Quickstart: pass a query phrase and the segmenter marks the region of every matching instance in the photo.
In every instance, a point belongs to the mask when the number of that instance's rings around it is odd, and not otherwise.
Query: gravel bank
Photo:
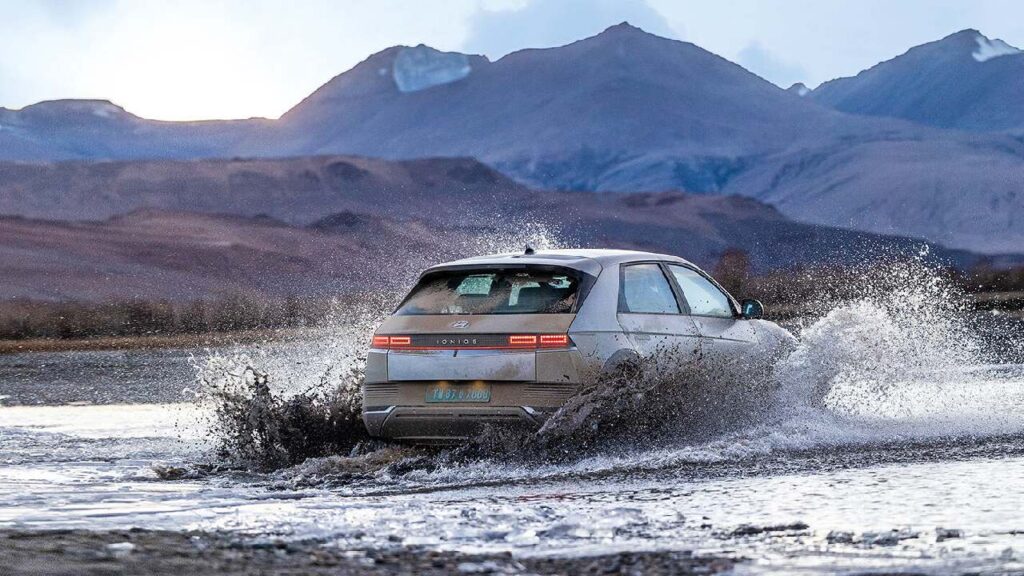
[[[507,554],[487,555],[449,553],[415,548],[398,548],[383,550],[343,550],[318,542],[273,542],[257,543],[222,534],[210,533],[133,530],[129,531],[95,532],[80,530],[52,531],[6,531],[0,531],[0,574],[35,576],[96,576],[145,574],[183,576],[262,574],[344,575],[351,574],[658,574],[711,574],[731,570],[735,563],[731,559],[703,556],[696,557],[686,552],[645,552],[613,554],[579,558],[536,558],[516,559]]]

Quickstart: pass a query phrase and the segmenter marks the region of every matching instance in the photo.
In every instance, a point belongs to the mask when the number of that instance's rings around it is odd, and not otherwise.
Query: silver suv
[[[571,397],[584,379],[630,359],[656,354],[667,349],[684,350],[700,361],[742,359],[751,354],[768,355],[792,337],[773,322],[762,320],[762,305],[755,300],[736,301],[708,275],[685,259],[662,254],[615,250],[568,250],[534,251],[528,248],[524,253],[481,256],[439,265],[426,270],[396,311],[376,330],[368,356],[363,395],[363,419],[371,435],[418,443],[450,443],[476,434],[482,423],[538,427]]]

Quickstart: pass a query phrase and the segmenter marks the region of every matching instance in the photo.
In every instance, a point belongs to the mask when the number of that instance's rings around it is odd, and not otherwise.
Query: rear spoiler
[[[456,264],[443,264],[432,267],[424,271],[419,278],[435,272],[471,270],[477,269],[490,270],[507,270],[528,269],[553,270],[571,270],[595,277],[599,275],[604,267],[596,261],[588,258],[573,258],[570,264],[543,257],[532,258],[528,257],[515,257],[519,261],[499,262],[464,263]]]

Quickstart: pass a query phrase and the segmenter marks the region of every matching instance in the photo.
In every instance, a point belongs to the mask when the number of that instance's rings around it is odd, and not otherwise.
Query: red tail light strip
[[[543,334],[539,336],[539,343],[540,347],[567,347],[571,344],[567,334]]]
[[[473,346],[450,345],[440,346],[413,346],[411,336],[395,336],[373,335],[371,349],[432,350],[491,350],[514,349],[531,349],[546,348],[550,349],[567,348],[573,344],[567,334],[515,334],[507,336],[507,344],[501,345]]]
[[[508,346],[516,348],[536,348],[538,341],[537,335],[510,335],[508,338]]]

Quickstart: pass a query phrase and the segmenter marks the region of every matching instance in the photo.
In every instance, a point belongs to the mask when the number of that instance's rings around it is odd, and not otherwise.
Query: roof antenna
[[[528,255],[527,256],[536,254],[535,253],[535,251],[533,247],[528,243],[527,244],[524,251],[524,255]]]

